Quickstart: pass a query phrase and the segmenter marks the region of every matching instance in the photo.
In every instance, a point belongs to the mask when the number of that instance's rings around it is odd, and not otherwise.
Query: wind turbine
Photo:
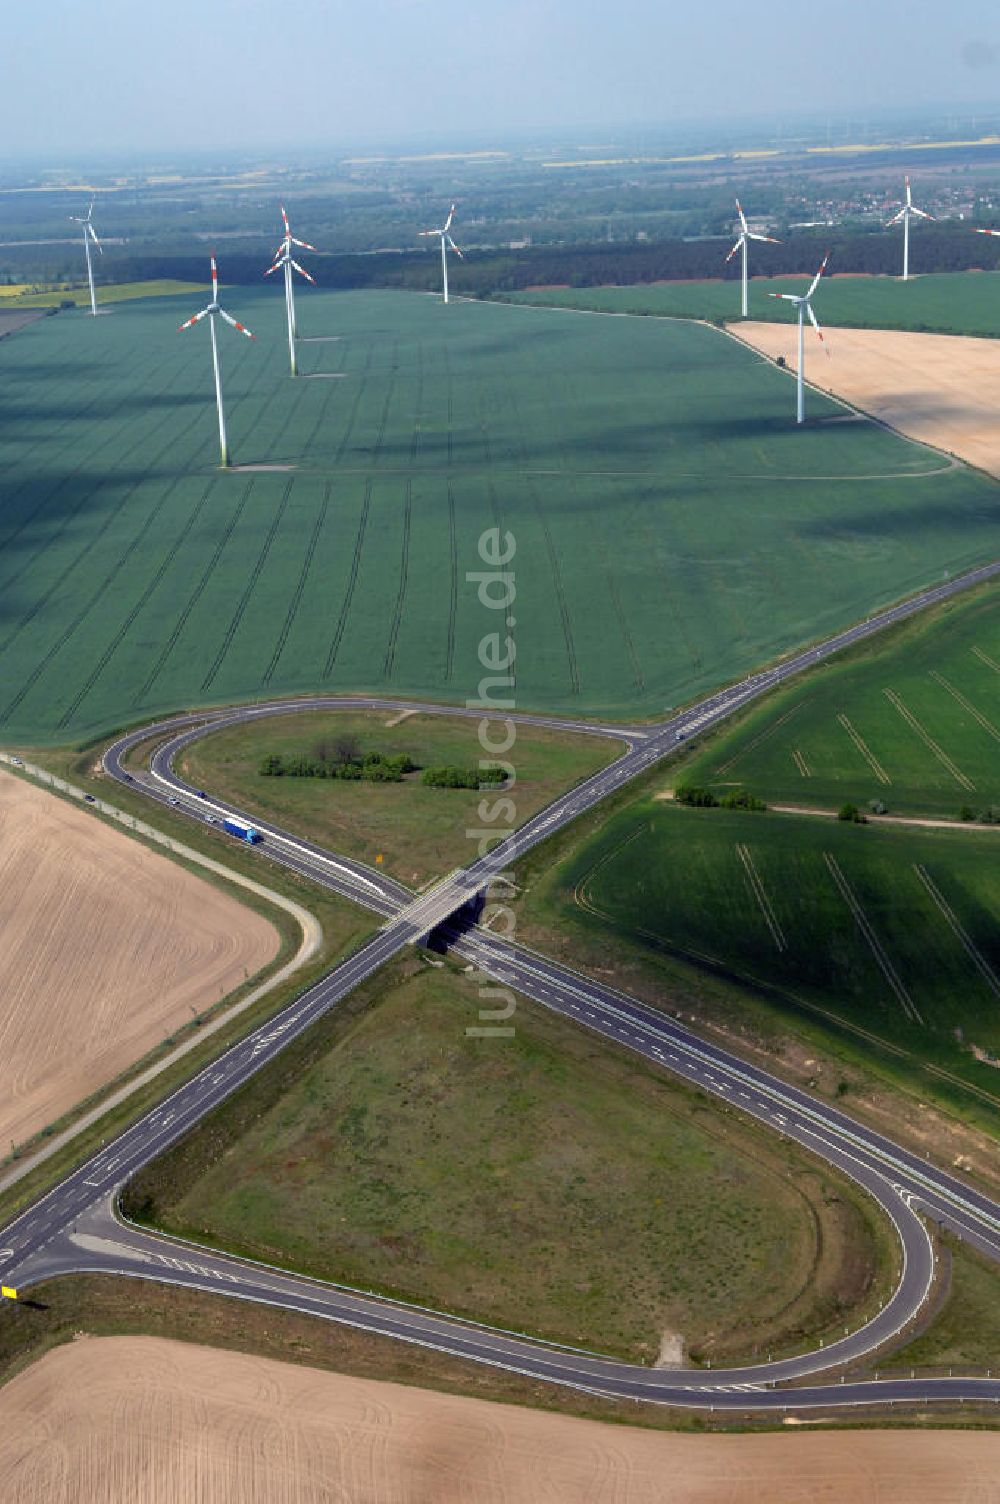
[[[726,259],[727,264],[737,252],[742,249],[742,316],[746,319],[748,312],[748,240],[775,243],[780,243],[776,238],[749,231],[745,215],[738,197],[736,203],[741,228],[739,236]]]
[[[797,380],[797,425],[804,423],[804,320],[806,312],[821,342],[823,342],[823,335],[812,309],[811,300],[829,259],[828,251],[805,295],[773,293],[767,295],[787,301],[796,305],[798,313],[798,357]]]
[[[212,300],[206,307],[179,326],[179,333],[208,316],[210,320],[211,343],[218,415],[221,463],[223,468],[228,467],[229,460],[216,330],[216,318],[220,317],[239,332],[251,339],[256,339],[251,331],[225,311],[218,302],[218,279],[216,259],[211,255]]]
[[[103,256],[103,251],[91,221],[94,204],[92,199],[85,217],[69,216],[71,222],[79,224],[82,228],[83,240],[85,251],[92,315],[97,316],[96,300],[90,244],[91,239]]]
[[[456,207],[453,202],[443,227],[418,232],[419,236],[427,237],[436,235],[440,237],[443,283],[443,301],[446,305],[449,300],[447,256],[446,246],[450,246],[460,259],[464,259],[463,254],[457,246],[451,236],[450,230]]]
[[[902,222],[904,227],[903,281],[909,280],[909,244],[910,222],[913,217],[931,220],[935,217],[915,207],[912,202],[910,178],[905,176],[905,201],[899,212],[888,222],[886,228]]]
[[[269,275],[283,266],[291,374],[297,375],[296,339],[297,335],[294,300],[293,270],[315,286],[315,279],[293,259],[292,245],[314,252],[316,247],[292,236],[286,211],[282,205],[281,213],[285,229],[284,237],[275,253],[274,263],[264,275]]]

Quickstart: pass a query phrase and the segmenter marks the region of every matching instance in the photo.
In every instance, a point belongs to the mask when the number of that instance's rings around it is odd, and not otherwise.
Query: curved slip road
[[[714,724],[804,668],[943,598],[1000,573],[999,561],[916,597],[709,698],[659,726],[629,728],[525,716],[516,719],[626,740],[625,754],[540,812],[487,856],[420,897],[365,865],[338,857],[255,818],[272,858],[363,904],[386,920],[376,935],[313,987],[133,1125],[0,1233],[0,1273],[5,1283],[27,1287],[55,1274],[90,1271],[161,1280],[311,1313],[547,1380],[610,1395],[702,1407],[777,1408],[967,1400],[1000,1401],[1000,1381],[989,1379],[897,1380],[847,1385],[804,1381],[817,1372],[864,1358],[897,1334],[922,1309],[933,1275],[933,1251],[918,1209],[953,1229],[992,1258],[1000,1260],[1000,1205],[812,1097],[688,1032],[683,1026],[611,988],[481,930],[453,936],[453,948],[483,972],[687,1079],[798,1142],[850,1176],[877,1200],[896,1228],[901,1250],[900,1282],[887,1306],[867,1325],[816,1353],[724,1371],[649,1369],[563,1348],[279,1271],[126,1226],[115,1215],[116,1192],[134,1173],[189,1130],[313,1022],[409,943],[448,918],[518,857],[671,751],[685,737]],[[479,716],[480,712],[363,697],[293,701],[171,719],[123,736],[104,756],[109,774],[196,818],[240,812],[199,797],[172,770],[172,758],[191,740],[227,725],[306,708],[387,708]],[[167,738],[153,756],[149,780],[126,773],[122,760],[131,747],[155,735]]]

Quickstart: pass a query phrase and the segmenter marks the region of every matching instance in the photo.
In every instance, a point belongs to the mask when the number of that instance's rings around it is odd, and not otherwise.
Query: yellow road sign
[[[17,1292],[15,1288],[7,1286],[0,1286],[0,1297],[16,1300],[17,1298]]]

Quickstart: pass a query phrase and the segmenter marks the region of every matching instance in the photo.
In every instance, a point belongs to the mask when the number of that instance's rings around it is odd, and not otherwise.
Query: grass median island
[[[385,870],[416,887],[476,858],[479,837],[468,832],[505,826],[503,820],[486,823],[478,808],[483,800],[491,807],[500,796],[512,799],[518,825],[557,795],[613,760],[624,748],[616,742],[520,724],[508,757],[516,769],[516,785],[502,793],[428,785],[423,778],[425,770],[444,767],[475,768],[482,753],[478,719],[431,714],[400,717],[397,711],[312,711],[278,716],[208,735],[185,751],[177,766],[187,779],[261,817],[265,817],[332,850],[373,864],[381,853]],[[366,778],[273,776],[260,771],[268,757],[317,759],[321,751],[335,763],[339,749],[391,759],[406,756],[416,767],[396,782]]]
[[[694,1358],[718,1358],[802,1343],[850,1318],[883,1288],[892,1262],[891,1238],[864,1199],[792,1146],[747,1125],[699,1094],[522,1000],[513,1039],[467,1039],[464,1028],[477,1017],[478,995],[471,979],[412,960],[331,1024],[312,1033],[301,1060],[290,1050],[185,1142],[140,1175],[128,1193],[128,1207],[170,1230],[287,1266],[564,1341],[653,1362],[665,1333],[679,1335]]]
[[[719,798],[745,784],[769,801],[835,809],[848,799],[866,811],[873,800],[891,812],[974,822],[986,816],[1000,822],[1000,585],[992,583],[965,599],[954,600],[823,666],[765,700],[733,726],[713,736],[685,767],[683,783],[706,786]]]
[[[790,1024],[806,1016],[844,1025],[859,1043],[882,1044],[897,1057],[966,1085],[986,1102],[1000,1098],[1000,862],[994,833],[852,824],[769,813],[689,808],[647,797],[628,804],[530,891],[529,911],[582,925],[604,940],[619,933],[650,955],[665,954],[767,993]]]

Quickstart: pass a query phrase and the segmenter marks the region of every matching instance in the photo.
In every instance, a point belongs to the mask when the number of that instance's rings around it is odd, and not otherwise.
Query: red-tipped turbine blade
[[[724,260],[728,263],[740,248],[743,243],[743,236],[741,235]]]
[[[297,263],[294,259],[289,258],[292,268],[312,284],[316,285],[314,277]]]
[[[303,249],[316,252],[317,248],[311,244],[295,237],[290,237],[293,244]]]
[[[281,215],[285,228],[286,234],[290,234],[290,229],[288,217],[283,204],[280,208]]]
[[[203,309],[187,320],[178,329],[179,333],[195,324],[207,315],[208,309]]]
[[[218,275],[216,259],[213,253],[210,258],[211,266],[211,273],[213,292],[213,301],[217,301],[218,297]]]
[[[220,308],[219,312],[224,320],[239,332],[251,339],[255,339],[255,336],[247,327],[227,313],[225,310]]]

